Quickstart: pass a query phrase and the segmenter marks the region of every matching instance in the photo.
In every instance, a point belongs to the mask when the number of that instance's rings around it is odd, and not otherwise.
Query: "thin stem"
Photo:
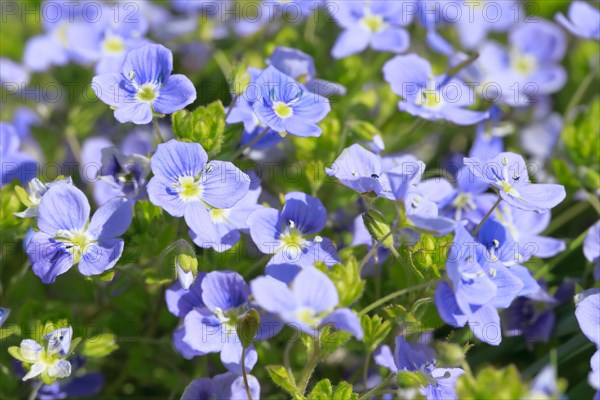
[[[82,163],[81,152],[81,148],[78,139],[76,135],[75,129],[69,126],[66,130],[66,134],[65,137],[68,145],[72,152],[75,159],[80,166],[80,169],[84,167]]]
[[[225,120],[227,120],[236,104],[238,99],[240,96],[236,94],[234,95],[233,96],[230,105],[227,112],[225,116]]]
[[[564,224],[571,221],[582,212],[586,210],[590,203],[583,201],[566,210],[555,218],[553,220],[548,227],[544,232],[544,236],[550,236],[551,233],[555,231]]]
[[[157,117],[153,117],[153,124],[159,140],[162,143],[166,142],[165,141],[163,137],[159,126],[158,123]]]
[[[375,255],[379,246],[392,234],[392,230],[386,234],[382,239],[374,244],[371,248],[371,249],[363,258],[360,262],[358,267],[359,271],[365,266],[369,259]]]
[[[318,336],[317,340],[313,340],[315,346],[312,354],[306,365],[302,372],[298,386],[300,393],[304,394],[314,370],[320,361],[320,357],[318,345]]]
[[[249,143],[245,145],[240,147],[231,157],[230,159],[233,160],[237,159],[246,149],[251,147],[255,144],[267,134],[270,128],[269,127],[265,127],[265,129]]]
[[[369,351],[365,357],[365,360],[363,368],[363,384],[366,390],[368,383],[368,373],[370,361],[371,354]]]
[[[242,352],[241,362],[242,374],[244,383],[248,399],[248,400],[252,400],[252,397],[250,389],[246,371],[245,364],[246,349],[244,348],[243,347]]]
[[[44,384],[42,380],[40,379],[33,388],[28,398],[28,400],[35,400],[39,391],[43,384]]]
[[[476,235],[481,228],[485,222],[500,203],[503,199],[499,196],[497,200],[481,221],[476,227],[473,231],[473,235]]]
[[[566,109],[564,114],[565,120],[569,120],[571,116],[570,115],[575,107],[578,105],[581,99],[593,81],[595,76],[598,71],[598,65],[596,65],[586,76],[579,86],[569,102]]]
[[[430,281],[426,283],[408,288],[399,290],[392,293],[372,303],[368,306],[359,312],[358,315],[360,317],[366,314],[376,308],[395,298],[411,292],[425,288],[434,283],[438,281],[436,280]]]
[[[542,277],[547,272],[551,270],[576,249],[582,246],[584,240],[587,235],[588,231],[585,230],[569,244],[568,248],[550,262],[546,264],[539,270],[534,274],[535,279]]]
[[[365,400],[372,396],[376,394],[390,384],[395,376],[395,374],[393,373],[389,375],[376,386],[371,389],[358,398],[360,399],[358,400]]]
[[[479,53],[475,51],[470,57],[459,64],[456,67],[452,68],[448,74],[448,77],[451,77],[455,75],[462,70],[467,67],[474,62],[479,58]]]

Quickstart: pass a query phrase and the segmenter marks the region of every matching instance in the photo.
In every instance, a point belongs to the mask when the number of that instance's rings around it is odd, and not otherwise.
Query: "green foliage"
[[[369,210],[367,213],[363,214],[363,221],[366,228],[370,235],[378,242],[391,251],[396,255],[398,255],[394,247],[394,239],[391,233],[391,228],[384,217],[379,211]]]
[[[197,108],[191,112],[184,110],[175,112],[172,116],[173,133],[177,139],[189,142],[195,142],[201,144],[210,156],[220,153],[224,144],[225,136],[225,109],[220,101],[216,101],[206,106],[202,106]]]
[[[259,313],[254,309],[250,309],[243,317],[238,319],[236,323],[236,332],[241,342],[243,348],[248,348],[252,343],[258,331],[260,323],[260,317]]]
[[[397,374],[396,378],[398,385],[402,388],[418,388],[422,386],[427,386],[428,384],[427,380],[424,375],[418,372],[406,371],[401,371]]]
[[[376,315],[370,317],[364,314],[361,318],[361,324],[363,331],[363,342],[367,348],[369,353],[373,352],[379,344],[383,342],[392,330],[392,326],[389,320],[383,320],[380,316]]]
[[[335,285],[337,289],[339,297],[339,303],[340,307],[350,306],[361,297],[366,283],[361,279],[357,261],[354,257],[351,257],[342,264],[335,264],[327,273]]]
[[[352,336],[349,332],[343,331],[339,331],[335,330],[330,326],[326,326],[321,332],[319,345],[320,351],[322,358],[326,358],[336,350],[342,346],[349,341]]]
[[[488,399],[492,398],[500,400],[510,400],[523,398],[527,391],[525,386],[521,380],[517,369],[513,364],[505,368],[498,369],[491,367],[486,367],[479,372],[475,379],[466,374],[459,378],[457,384],[457,394],[459,398],[482,399]]]
[[[382,134],[374,125],[369,122],[365,121],[347,121],[346,125],[355,138],[361,141],[369,142],[373,140],[374,136]]]
[[[284,366],[278,365],[269,365],[265,367],[271,380],[278,386],[286,391],[291,395],[294,396],[298,391],[294,377],[292,374],[288,373],[288,370]]]
[[[119,348],[114,334],[110,333],[103,333],[92,338],[84,340],[82,344],[81,351],[81,355],[90,358],[102,358],[107,356]]]
[[[323,379],[315,385],[310,393],[307,398],[309,400],[329,400],[333,398],[333,390],[332,385],[329,379]]]

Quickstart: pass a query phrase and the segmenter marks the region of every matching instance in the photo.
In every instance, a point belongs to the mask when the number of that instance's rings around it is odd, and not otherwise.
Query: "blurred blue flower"
[[[589,3],[582,1],[574,1],[569,5],[568,18],[561,13],[557,13],[555,17],[556,21],[558,22],[570,32],[579,37],[586,39],[592,39],[600,41],[600,11]]]
[[[576,305],[575,315],[582,331],[587,338],[595,344],[597,348],[600,348],[600,331],[598,328],[598,322],[600,319],[600,291],[597,289],[590,289],[579,294],[576,299],[577,307]],[[597,350],[590,362],[592,370],[588,377],[588,382],[597,392],[594,399],[600,398],[600,350]]]
[[[217,375],[212,378],[202,378],[194,379],[186,388],[180,400],[201,400],[224,399],[233,399],[248,400],[248,397],[242,376],[231,372]],[[260,399],[260,385],[258,380],[252,375],[247,375],[249,389],[252,399]]]
[[[421,118],[431,120],[447,120],[459,125],[470,125],[480,122],[489,117],[489,113],[470,110],[465,108],[475,103],[475,96],[472,89],[457,78],[444,75],[434,76],[429,62],[414,53],[403,56],[396,56],[385,64],[383,68],[384,78],[391,86],[392,90],[403,98],[398,104],[400,110]]]
[[[14,126],[6,122],[0,122],[0,156],[2,165],[1,178],[1,187],[16,179],[22,184],[27,183],[37,175],[38,168],[38,164],[34,158],[20,149],[21,145],[21,141],[17,132]]]
[[[346,1],[328,0],[334,6],[335,12],[331,15],[344,30],[338,38],[332,50],[333,57],[339,59],[361,52],[370,46],[373,50],[401,53],[407,50],[410,44],[410,38],[408,32],[402,28],[411,22],[412,14],[404,12],[408,1],[395,1],[391,2],[378,0],[370,1]]]

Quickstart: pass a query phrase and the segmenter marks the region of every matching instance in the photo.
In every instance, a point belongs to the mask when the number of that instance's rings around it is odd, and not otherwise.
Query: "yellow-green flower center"
[[[138,92],[136,93],[136,97],[139,101],[143,102],[147,102],[151,103],[155,100],[157,96],[157,92],[155,91],[156,87],[153,83],[147,83],[142,85],[138,88]]]
[[[79,262],[86,250],[87,246],[93,242],[89,235],[85,232],[57,231],[55,238],[56,241],[64,243],[66,248],[71,254],[73,258],[75,264]]]
[[[365,15],[362,19],[361,17],[360,23],[363,27],[372,32],[378,32],[384,29],[385,25],[386,25],[383,16],[379,15],[369,14],[371,15]]]
[[[290,106],[283,102],[279,101],[278,101],[273,104],[273,109],[276,114],[281,118],[287,118],[293,115],[293,110]]]
[[[511,58],[511,68],[521,75],[527,76],[534,72],[537,68],[537,61],[535,57],[531,55],[525,54],[514,54]]]
[[[317,325],[320,321],[320,319],[316,312],[312,309],[307,307],[302,307],[296,312],[296,316],[298,320],[308,325],[309,326],[313,326]]]
[[[281,235],[281,240],[285,248],[293,247],[302,249],[306,243],[306,241],[303,237],[302,233],[298,229],[291,227],[286,232]]]
[[[215,208],[210,210],[210,217],[212,221],[216,223],[220,223],[226,221],[229,211],[226,209],[217,209]]]
[[[435,109],[440,107],[443,103],[443,99],[440,92],[430,89],[423,89],[419,94],[416,100],[416,104],[426,108]]]
[[[185,200],[191,200],[198,199],[200,194],[200,189],[199,182],[193,177],[182,177],[178,179],[179,185],[178,190],[179,196]]]
[[[497,182],[505,193],[506,193],[513,196],[518,197],[519,195],[518,191],[507,181],[501,180]]]
[[[106,53],[117,54],[122,54],[125,50],[125,44],[123,40],[120,36],[116,36],[110,35],[105,38],[102,44],[103,51]]]

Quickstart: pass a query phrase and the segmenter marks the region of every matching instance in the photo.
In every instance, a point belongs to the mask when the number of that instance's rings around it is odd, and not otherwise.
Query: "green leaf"
[[[327,379],[323,379],[316,384],[308,396],[308,400],[331,400],[333,396],[333,390],[331,382]]]
[[[91,358],[102,358],[107,356],[111,353],[119,348],[118,344],[117,344],[115,339],[115,335],[111,333],[104,333],[84,341],[83,342],[81,350],[81,354],[86,357]]]
[[[392,327],[390,321],[386,320],[384,321],[380,316],[376,315],[370,317],[364,314],[361,318],[361,323],[363,331],[363,342],[367,347],[370,352],[374,351],[381,342],[383,342],[391,331]]]
[[[511,365],[503,369],[496,369],[493,367],[487,367],[481,370],[477,375],[475,379],[465,374],[459,378],[456,387],[458,398],[472,398],[477,399],[492,398],[502,400],[518,399],[523,397],[526,393],[526,386],[521,382],[518,370],[514,365]]]
[[[323,358],[327,357],[343,345],[349,340],[352,335],[348,332],[344,331],[338,331],[334,330],[331,326],[327,326],[321,331],[320,340],[320,351]]]
[[[597,139],[600,135],[600,127],[597,122],[600,118],[600,99],[597,98],[589,107],[587,111],[581,114],[574,120],[567,124],[562,134],[562,138],[565,144],[566,149],[571,159],[574,163],[576,167],[583,167],[597,170],[600,158],[600,146],[597,145]]]
[[[23,356],[22,356],[20,347],[18,346],[12,346],[8,348],[8,353],[14,358],[22,362],[27,362]]]
[[[357,400],[359,396],[357,393],[353,393],[353,388],[351,384],[345,381],[341,381],[335,388],[333,393],[332,400]]]
[[[339,297],[339,303],[340,307],[345,307],[349,306],[360,298],[363,293],[365,285],[365,281],[361,279],[360,273],[356,259],[352,256],[343,264],[336,264],[328,271],[328,275],[335,285],[337,289]]]
[[[252,343],[258,331],[260,322],[260,314],[254,309],[249,310],[243,317],[238,319],[236,325],[236,332],[241,342],[243,348],[248,348]]]
[[[427,379],[420,373],[416,372],[404,371],[399,371],[396,378],[399,386],[402,388],[415,388],[423,386],[428,386]]]
[[[381,135],[381,132],[372,124],[366,121],[349,121],[346,123],[350,131],[354,135],[360,140],[368,142],[372,141],[375,135]]]
[[[287,391],[290,395],[294,396],[298,391],[295,380],[293,375],[288,373],[287,369],[283,366],[279,365],[267,365],[266,369],[272,381],[278,386]]]
[[[210,155],[214,155],[220,152],[223,144],[225,129],[225,109],[220,101],[216,101],[206,106],[200,107],[191,112],[184,110],[175,112],[172,117],[173,132],[176,138],[183,141],[200,143],[203,147]]]

